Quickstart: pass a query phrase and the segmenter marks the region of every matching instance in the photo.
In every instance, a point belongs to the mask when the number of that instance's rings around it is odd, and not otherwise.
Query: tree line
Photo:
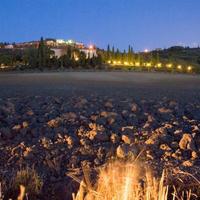
[[[97,56],[91,58],[86,56],[85,52],[80,52],[79,50],[74,47],[70,46],[66,48],[66,53],[60,57],[59,58],[55,56],[54,51],[53,51],[46,45],[45,41],[42,37],[41,39],[38,48],[30,47],[32,48],[18,49],[6,49],[0,48],[0,66],[8,66],[12,68],[12,67],[16,69],[36,69],[40,70],[49,69],[58,69],[89,68],[87,69],[94,68],[101,68],[103,65],[102,55],[100,51],[98,49],[97,52]]]
[[[195,68],[195,72],[200,71],[200,48],[196,48],[182,47],[177,46],[162,50],[156,50],[148,52],[134,52],[133,48],[130,44],[126,50],[122,51],[117,48],[113,46],[108,45],[106,50],[102,49],[97,49],[97,56],[91,58],[86,56],[86,54],[78,49],[72,46],[68,46],[65,50],[66,50],[65,54],[60,57],[56,57],[54,52],[46,44],[45,40],[42,37],[37,48],[35,47],[20,49],[8,49],[2,48],[6,43],[0,43],[0,67],[3,65],[13,67],[13,69],[36,69],[40,70],[49,69],[102,69],[109,68],[113,69],[117,68],[122,69],[135,69],[134,66],[137,62],[141,65],[136,69],[143,70],[148,70],[143,65],[146,63],[151,63],[151,66],[155,66],[159,63],[165,65],[168,63],[172,63],[173,67],[169,69],[170,71],[176,70],[177,65],[186,65],[184,66],[193,65]],[[169,70],[165,67],[157,68],[151,67],[150,70],[159,70],[163,71]],[[116,67],[111,64],[118,62],[118,64]],[[127,67],[123,64],[127,62]]]

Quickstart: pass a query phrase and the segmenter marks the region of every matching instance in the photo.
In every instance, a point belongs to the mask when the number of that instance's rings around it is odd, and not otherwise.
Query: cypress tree
[[[113,45],[112,50],[112,54],[111,52],[112,55],[111,56],[112,60],[115,59],[115,47]]]
[[[108,61],[109,59],[110,61],[111,57],[110,53],[111,55],[110,46],[108,43],[107,50],[107,56],[106,56]]]
[[[41,37],[41,38],[38,49],[38,64],[40,69],[41,69],[46,66],[46,48],[43,37]]]

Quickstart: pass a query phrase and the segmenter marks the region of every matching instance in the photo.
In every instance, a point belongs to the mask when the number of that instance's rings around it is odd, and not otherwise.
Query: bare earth
[[[82,166],[90,169],[91,173],[96,174],[96,170],[110,160],[116,158],[122,160],[134,160],[141,151],[140,157],[144,164],[152,167],[159,177],[164,169],[168,171],[169,183],[175,182],[181,191],[191,189],[197,196],[198,200],[200,196],[200,185],[196,183],[200,176],[200,76],[194,75],[124,72],[62,72],[58,73],[8,73],[0,74],[0,178],[6,198],[11,197],[16,200],[12,187],[6,187],[10,185],[16,185],[15,178],[16,171],[32,166],[43,182],[43,186],[39,191],[30,193],[29,199],[46,199],[71,200],[71,192],[76,192],[79,185],[74,182],[67,174],[72,173],[81,180],[83,177]],[[191,173],[196,179],[180,175],[182,171]]]
[[[29,95],[45,95],[52,96],[50,95],[67,96],[74,93],[79,94],[86,94],[96,93],[100,95],[108,94],[121,96],[126,95],[137,98],[151,97],[156,98],[167,96],[171,98],[176,97],[180,99],[188,99],[192,98],[195,100],[199,100],[200,88],[200,76],[191,75],[147,73],[125,72],[63,72],[59,73],[48,73],[4,74],[0,74],[0,97],[9,97]]]

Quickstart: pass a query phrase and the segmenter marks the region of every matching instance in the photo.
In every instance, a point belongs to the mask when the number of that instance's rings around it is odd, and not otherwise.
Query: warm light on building
[[[183,68],[181,67],[183,66],[179,65],[178,64],[177,69],[181,70]]]
[[[124,62],[124,65],[129,65],[129,63],[128,62]]]
[[[79,61],[79,58],[77,57],[75,57],[75,61]]]
[[[110,60],[106,63],[111,64],[111,61]]]
[[[146,63],[146,64],[147,67],[151,67],[153,65],[150,63]]]
[[[187,68],[188,71],[191,71],[192,69],[191,65],[190,67],[189,65]]]
[[[162,63],[158,63],[156,66],[159,68],[163,67],[162,66]]]
[[[136,61],[135,66],[139,67],[141,65],[139,64],[141,63],[137,62]]]
[[[115,61],[113,61],[113,64],[117,64],[117,62]]]
[[[116,62],[119,64],[121,64],[121,61]]]
[[[56,43],[60,44],[64,44],[66,42],[62,39],[58,39],[57,38]]]
[[[170,63],[166,65],[168,69],[169,68],[172,68],[173,65]]]
[[[94,46],[93,45],[89,45],[89,49],[92,50],[94,49]]]

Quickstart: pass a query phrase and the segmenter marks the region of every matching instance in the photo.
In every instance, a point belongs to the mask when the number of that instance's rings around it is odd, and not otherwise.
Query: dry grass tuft
[[[39,175],[37,173],[35,169],[33,168],[27,168],[25,169],[19,170],[13,178],[11,185],[11,189],[15,191],[19,190],[20,188],[20,193],[21,197],[25,196],[34,197],[40,194],[43,184],[43,182]]]
[[[181,197],[178,193],[174,187],[172,195],[169,191],[169,186],[166,185],[166,181],[165,172],[163,172],[161,178],[155,178],[150,169],[143,167],[139,162],[127,163],[116,161],[118,162],[113,162],[108,164],[100,170],[99,175],[97,182],[93,188],[92,188],[90,183],[88,187],[88,177],[84,178],[86,179],[80,183],[80,188],[77,194],[78,195],[72,194],[73,200],[166,200],[170,199],[175,200],[190,200],[192,196],[191,191],[186,192],[182,192]]]

